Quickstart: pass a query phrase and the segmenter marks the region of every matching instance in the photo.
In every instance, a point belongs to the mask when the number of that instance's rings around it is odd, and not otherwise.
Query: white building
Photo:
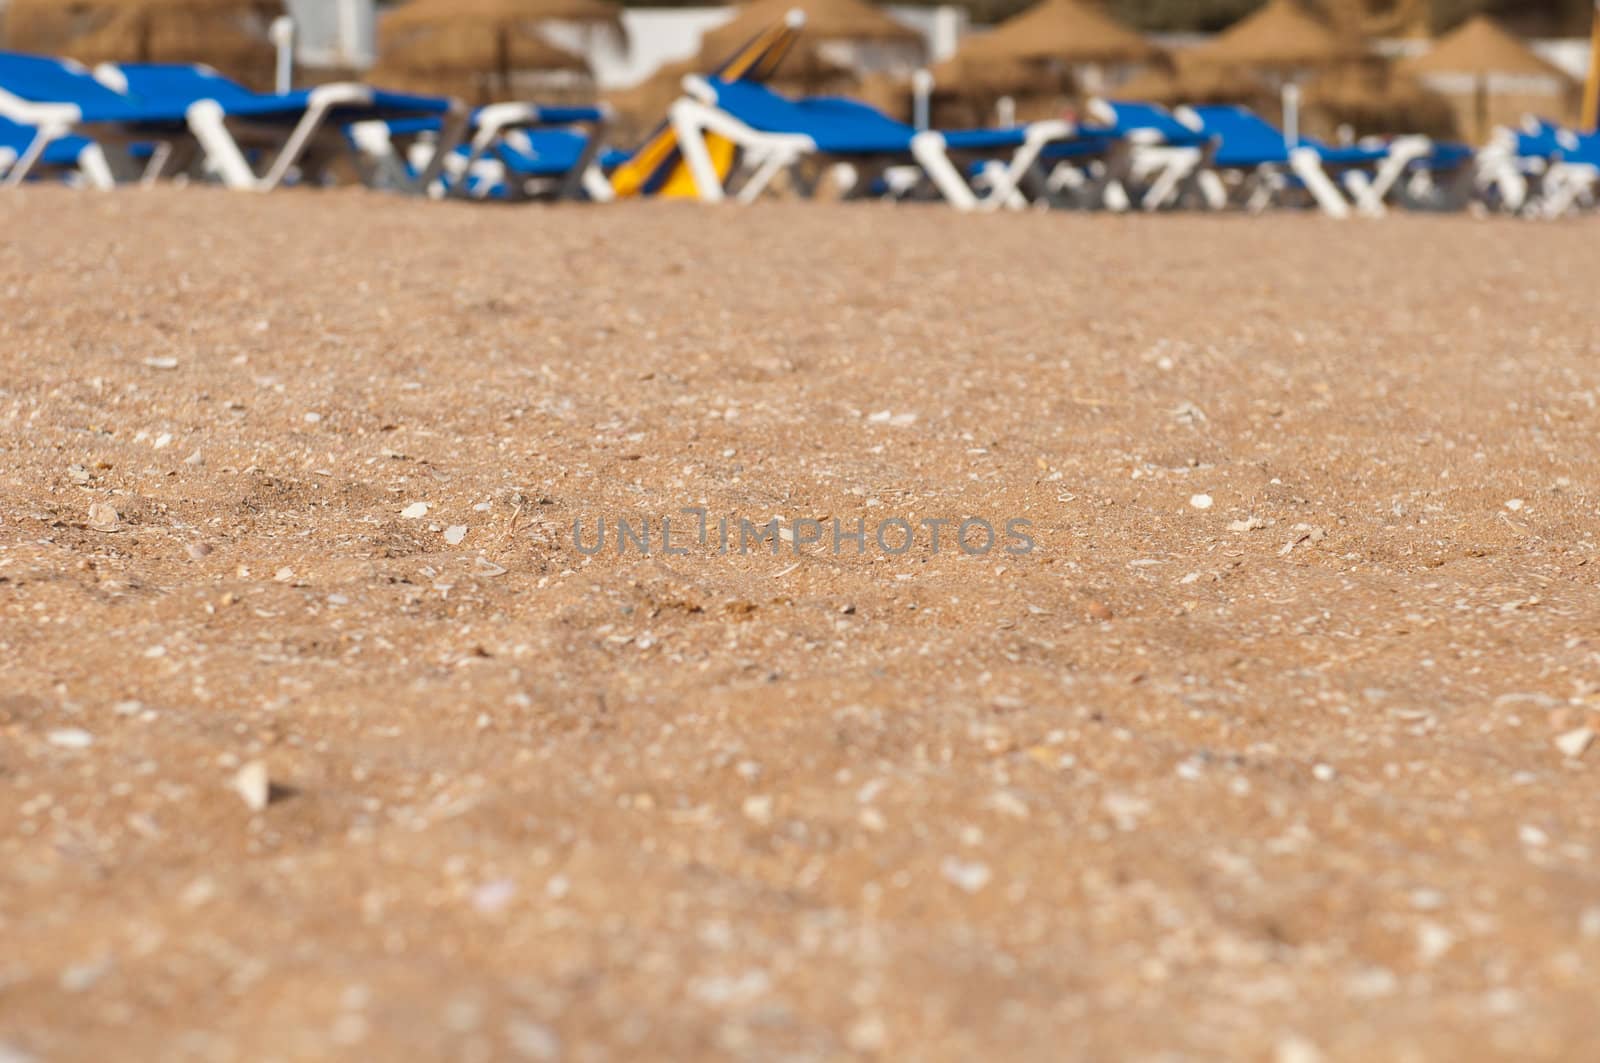
[[[296,57],[301,64],[309,67],[366,69],[376,61],[376,18],[373,0],[287,0],[287,7],[296,27]]]

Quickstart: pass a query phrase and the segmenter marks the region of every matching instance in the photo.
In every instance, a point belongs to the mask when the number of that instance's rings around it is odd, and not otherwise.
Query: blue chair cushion
[[[315,90],[302,90],[281,94],[258,94],[204,66],[176,64],[124,64],[117,68],[125,78],[129,94],[147,103],[184,109],[201,100],[215,100],[228,115],[266,121],[296,122],[307,111]],[[329,113],[335,123],[413,115],[442,115],[452,106],[448,99],[391,92],[374,88],[370,103],[336,106]]]
[[[92,141],[80,136],[68,136],[55,139],[47,145],[39,160],[40,164],[48,166],[74,166],[83,152],[91,146]],[[18,156],[24,154],[32,144],[37,134],[35,129],[0,117],[0,147],[6,148]]]
[[[93,123],[111,123],[150,128],[183,126],[186,108],[143,101],[121,93],[101,83],[85,68],[73,62],[12,52],[0,52],[0,88],[25,101],[44,104],[71,104],[79,109],[83,121]]]
[[[1202,123],[1201,134],[1219,141],[1214,162],[1221,167],[1246,169],[1266,165],[1282,165],[1288,163],[1288,152],[1283,134],[1253,113],[1243,107],[1220,105],[1206,105],[1191,108]]]
[[[1158,105],[1137,101],[1107,100],[1105,104],[1112,114],[1113,123],[1105,128],[1108,133],[1121,137],[1143,132],[1152,132],[1160,136],[1169,145],[1181,147],[1199,146],[1206,138],[1176,119],[1171,113]]]

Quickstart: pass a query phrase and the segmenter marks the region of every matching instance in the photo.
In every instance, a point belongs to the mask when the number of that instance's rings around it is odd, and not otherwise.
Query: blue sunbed
[[[0,117],[0,178],[15,184],[44,170],[53,172],[76,171],[90,184],[99,187],[108,187],[112,182],[112,177],[103,153],[95,142],[82,136],[42,137],[38,128]],[[15,182],[9,180],[15,166]]]
[[[1072,137],[1076,128],[1068,122],[1043,122],[1003,129],[920,132],[860,102],[836,97],[792,100],[751,82],[692,77],[684,79],[686,94],[670,112],[684,158],[703,200],[719,201],[728,193],[704,142],[708,133],[727,138],[742,150],[745,181],[737,197],[745,203],[757,197],[777,172],[806,156],[822,156],[859,165],[880,166],[913,162],[920,166],[940,196],[961,210],[1016,204],[1019,184],[1046,144]],[[951,159],[952,154],[1004,161],[1003,172],[989,171],[991,189],[980,198]]]
[[[150,104],[131,98],[97,81],[87,68],[69,60],[0,51],[0,116],[36,131],[29,150],[12,166],[6,182],[20,183],[54,144],[81,131],[103,145],[193,141],[182,108]]]
[[[1290,187],[1302,187],[1326,214],[1343,219],[1350,214],[1350,203],[1324,168],[1321,154],[1314,147],[1287,144],[1284,134],[1245,107],[1229,105],[1201,105],[1181,108],[1176,114],[1183,122],[1210,142],[1209,153],[1202,165],[1212,179],[1205,181],[1211,205],[1219,207],[1227,202],[1221,181],[1211,176],[1224,171],[1242,175],[1248,190],[1246,207],[1258,211]]]
[[[479,108],[468,117],[469,142],[460,146],[444,160],[441,172],[444,191],[479,198],[525,198],[527,193],[553,194],[555,198],[611,198],[611,188],[595,165],[605,159],[604,136],[612,116],[609,106],[548,106],[529,103],[501,103]],[[369,124],[354,131],[368,155],[385,157],[387,165],[409,170],[412,158],[433,157],[442,124],[437,118],[412,118]],[[422,153],[402,149],[421,145]]]
[[[339,130],[356,123],[427,117],[440,121],[452,143],[459,141],[465,122],[465,110],[453,99],[393,92],[358,83],[329,84],[282,94],[257,94],[206,66],[179,64],[109,64],[96,69],[98,79],[146,106],[179,109],[229,185],[267,190],[276,187],[304,160],[315,139],[326,131],[329,144],[344,143]],[[277,154],[265,173],[258,176],[240,149],[245,146],[274,148]]]

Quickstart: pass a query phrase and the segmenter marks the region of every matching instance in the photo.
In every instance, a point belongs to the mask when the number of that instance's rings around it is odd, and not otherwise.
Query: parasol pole
[[[1489,119],[1489,80],[1490,74],[1486,71],[1480,71],[1477,77],[1475,89],[1475,105],[1476,143],[1480,145],[1484,144],[1486,139]]]
[[[1583,128],[1590,133],[1595,133],[1600,125],[1600,0],[1596,0],[1591,32],[1591,50],[1584,94],[1582,120]]]
[[[1294,77],[1290,77],[1282,87],[1282,103],[1284,123],[1284,134],[1285,146],[1291,150],[1299,146],[1300,136],[1299,126],[1301,95],[1300,85]]]
[[[273,20],[270,29],[270,37],[276,49],[275,90],[278,94],[285,94],[291,91],[293,86],[293,73],[295,25],[292,17],[284,15]]]
[[[930,121],[930,100],[934,87],[934,76],[927,68],[916,70],[912,76],[913,98],[913,125],[919,131],[928,129]]]

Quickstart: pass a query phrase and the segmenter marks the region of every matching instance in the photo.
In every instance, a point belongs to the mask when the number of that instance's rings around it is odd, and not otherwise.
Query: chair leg
[[[610,180],[598,165],[592,163],[582,171],[581,184],[584,191],[593,202],[601,203],[612,202],[616,196],[615,190]]]
[[[1155,210],[1168,203],[1184,182],[1194,174],[1200,158],[1197,153],[1191,157],[1184,156],[1176,157],[1166,166],[1162,168],[1146,192],[1141,203],[1142,210],[1151,211]]]
[[[187,113],[188,126],[226,186],[238,190],[256,190],[262,186],[226,124],[226,117],[222,107],[213,100],[201,100],[190,106]]]
[[[416,190],[425,195],[435,194],[435,186],[440,180],[446,163],[454,154],[465,138],[471,116],[461,107],[452,107],[442,120],[434,153],[422,170],[416,181]]]
[[[156,145],[149,159],[136,178],[140,187],[150,187],[156,184],[166,171],[168,165],[173,159],[176,152],[171,141],[162,141]]]
[[[574,200],[580,198],[580,193],[588,188],[588,184],[586,176],[594,166],[595,161],[598,157],[610,123],[603,119],[592,124],[587,140],[578,160],[562,181],[558,194],[560,200]]]
[[[1022,182],[1040,155],[1046,142],[1029,138],[1015,152],[1009,163],[994,167],[991,179],[992,189],[979,205],[990,209],[1024,210],[1028,205],[1027,199],[1020,190]]]
[[[1380,203],[1386,202],[1391,192],[1414,161],[1428,156],[1432,150],[1432,142],[1426,138],[1413,136],[1400,138],[1389,144],[1389,154],[1380,165],[1372,180],[1373,190]]]
[[[1251,172],[1245,180],[1243,187],[1245,211],[1252,215],[1261,214],[1272,204],[1282,187],[1282,181],[1273,169],[1264,166]]]
[[[39,161],[49,144],[66,134],[65,130],[49,127],[40,127],[31,141],[20,157],[15,160],[0,185],[15,187],[21,184]]]
[[[385,123],[373,121],[356,123],[348,128],[354,147],[364,164],[362,168],[368,182],[372,187],[402,190],[412,185],[412,179]]]
[[[793,160],[787,153],[776,149],[767,154],[745,180],[735,197],[736,202],[745,205],[755,202],[781,170]]]
[[[115,178],[106,154],[99,144],[93,142],[78,155],[77,162],[79,171],[90,186],[98,190],[109,190],[115,187]]]
[[[696,118],[695,104],[680,99],[669,111],[669,117],[684,161],[694,181],[699,200],[709,203],[721,202],[726,196],[704,140],[705,129]]]
[[[1194,174],[1194,183],[1198,190],[1205,205],[1213,211],[1221,211],[1227,208],[1229,200],[1227,187],[1220,173],[1213,168],[1208,167]]]
[[[1359,170],[1350,170],[1341,175],[1340,183],[1354,202],[1359,212],[1365,216],[1375,218],[1386,215],[1386,208],[1377,190],[1375,183],[1366,172]]]
[[[1339,219],[1349,218],[1351,205],[1328,176],[1315,152],[1304,148],[1296,148],[1289,153],[1290,170],[1302,180],[1322,210],[1331,217]]]
[[[957,210],[970,211],[977,209],[980,203],[970,187],[951,161],[945,150],[944,138],[936,132],[926,131],[913,136],[910,146],[913,156],[947,202]]]

